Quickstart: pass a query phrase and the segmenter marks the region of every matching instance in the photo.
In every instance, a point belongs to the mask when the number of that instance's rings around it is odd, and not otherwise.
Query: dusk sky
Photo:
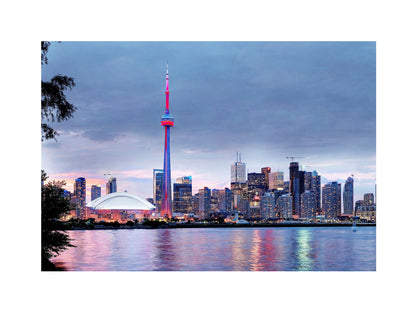
[[[48,80],[58,73],[75,78],[76,87],[67,93],[67,99],[78,108],[72,119],[51,125],[61,134],[56,139],[42,142],[41,165],[51,179],[66,180],[70,191],[76,178],[85,177],[87,181],[87,202],[91,184],[101,184],[103,195],[108,172],[117,178],[118,191],[124,191],[147,198],[153,196],[152,171],[163,167],[164,128],[159,124],[165,105],[165,84],[166,62],[169,63],[170,110],[176,122],[171,132],[172,183],[177,177],[192,175],[194,194],[201,187],[219,188],[230,187],[230,165],[236,160],[236,152],[240,152],[249,172],[260,172],[261,167],[270,166],[273,172],[279,170],[284,172],[284,179],[288,180],[289,156],[304,157],[296,159],[308,171],[316,170],[322,177],[322,184],[332,181],[344,182],[350,175],[354,175],[354,200],[361,199],[364,193],[374,192],[376,173],[376,42],[60,42],[53,42],[48,51],[48,64],[42,66],[42,80]]]

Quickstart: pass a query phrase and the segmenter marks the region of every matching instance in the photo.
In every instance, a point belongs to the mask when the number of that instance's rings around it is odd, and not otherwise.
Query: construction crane
[[[112,173],[104,173],[105,176],[109,176],[109,180],[111,180],[113,178],[111,174]]]
[[[294,159],[297,158],[305,158],[303,157],[299,157],[289,156],[285,158],[290,159],[292,159],[292,163]]]

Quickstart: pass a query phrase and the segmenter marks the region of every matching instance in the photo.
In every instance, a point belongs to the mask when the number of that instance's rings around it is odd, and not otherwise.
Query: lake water
[[[133,229],[68,231],[75,247],[69,249],[51,261],[67,270],[84,271],[164,271],[168,270],[185,271],[350,271],[376,271],[376,227],[358,227],[358,232],[353,232],[350,227],[306,227],[256,228],[245,228]]]

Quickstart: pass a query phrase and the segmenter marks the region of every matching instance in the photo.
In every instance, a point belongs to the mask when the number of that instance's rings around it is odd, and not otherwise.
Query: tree
[[[42,233],[41,237],[42,243],[42,270],[50,270],[54,268],[49,259],[57,255],[69,247],[74,247],[71,243],[68,235],[66,231],[66,224],[59,219],[71,210],[71,205],[69,199],[64,197],[64,189],[65,181],[52,181],[42,186],[41,205],[41,227]],[[47,177],[46,173],[42,170],[41,175],[42,184],[46,181]]]
[[[73,113],[78,109],[75,106],[67,101],[64,91],[71,90],[75,85],[74,79],[70,77],[60,75],[56,75],[49,81],[41,81],[41,115],[42,121],[41,125],[42,141],[49,139],[55,139],[60,134],[48,124],[51,122],[60,122],[73,117]],[[48,64],[47,52],[51,43],[49,42],[41,41],[41,66]]]

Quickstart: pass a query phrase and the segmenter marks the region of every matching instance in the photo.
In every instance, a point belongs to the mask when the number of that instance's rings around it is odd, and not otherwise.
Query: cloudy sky
[[[295,159],[309,171],[316,170],[322,177],[322,183],[337,181],[343,183],[353,173],[355,182],[355,200],[360,199],[364,193],[374,192],[376,171],[376,42],[63,42],[53,43],[49,48],[47,65],[42,65],[42,79],[47,80],[59,73],[75,78],[76,87],[67,93],[68,100],[78,108],[72,119],[51,125],[61,133],[57,140],[49,140],[42,143],[41,164],[51,179],[66,180],[71,191],[74,180],[81,176],[87,178],[87,192],[92,184],[101,184],[105,193],[106,172],[117,178],[118,191],[125,191],[144,197],[152,197],[152,170],[163,167],[164,132],[160,119],[164,111],[166,62],[169,61],[170,109],[175,121],[171,134],[172,180],[184,175],[192,175],[194,193],[201,187],[221,188],[230,186],[230,164],[236,160],[236,151],[240,152],[249,172],[260,172],[261,167],[268,166],[274,171],[283,171],[288,180],[289,156],[303,157]]]

